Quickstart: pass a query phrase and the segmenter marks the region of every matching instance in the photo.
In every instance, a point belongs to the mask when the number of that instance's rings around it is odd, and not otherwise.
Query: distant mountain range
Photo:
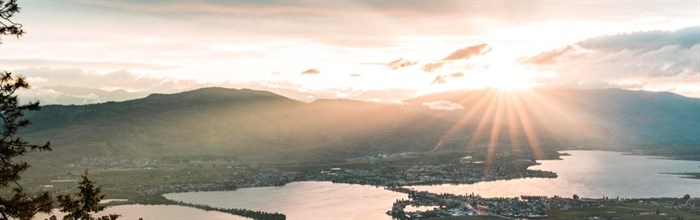
[[[309,160],[330,160],[387,152],[446,150],[478,150],[488,148],[511,149],[514,144],[526,150],[536,147],[548,149],[642,147],[673,145],[700,146],[700,99],[683,97],[675,94],[611,89],[593,90],[537,89],[526,92],[510,92],[497,90],[457,91],[423,96],[408,100],[402,105],[343,100],[319,100],[309,103],[297,101],[269,92],[244,89],[205,88],[174,94],[153,94],[141,99],[85,105],[45,105],[41,111],[27,114],[32,123],[23,133],[33,141],[51,141],[57,158],[70,161],[88,157],[106,157],[110,156],[143,157],[204,155],[230,155],[251,160],[280,161]]]

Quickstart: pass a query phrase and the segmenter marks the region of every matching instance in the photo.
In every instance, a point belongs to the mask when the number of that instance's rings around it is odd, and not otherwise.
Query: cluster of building
[[[626,199],[604,197],[599,199],[581,198],[574,196],[567,198],[556,196],[551,197],[541,196],[524,196],[508,198],[485,198],[472,194],[468,195],[438,194],[399,187],[388,188],[386,189],[408,194],[408,200],[401,199],[396,201],[387,213],[395,219],[416,219],[457,216],[499,216],[505,218],[517,219],[546,218],[548,210],[592,209],[602,208],[607,206],[622,207],[627,210],[631,207],[638,212],[619,214],[628,217],[648,215],[666,216],[660,209],[698,212],[696,206],[700,203],[700,199],[692,198],[687,195],[682,198]],[[432,209],[422,210],[414,207],[432,207]],[[589,219],[603,219],[592,215]],[[409,206],[413,207],[407,210]],[[680,219],[674,217],[671,219]]]
[[[409,194],[409,200],[399,200],[394,203],[392,209],[386,213],[397,219],[413,219],[434,217],[492,215],[515,218],[529,218],[545,216],[545,211],[551,209],[568,209],[572,207],[579,207],[593,204],[585,201],[556,197],[544,197],[526,196],[510,198],[484,198],[477,195],[466,195],[438,194],[426,192],[419,192],[404,188],[389,188],[392,190]],[[438,207],[431,210],[408,212],[404,210],[408,205],[417,206],[431,206]]]
[[[276,169],[264,169],[264,171],[258,172],[250,170],[243,170],[238,176],[241,178],[234,178],[226,180],[212,180],[184,183],[164,184],[160,184],[156,186],[143,186],[137,187],[136,191],[144,195],[153,195],[177,192],[202,191],[215,191],[234,190],[240,188],[270,186],[282,186],[290,182],[299,181],[302,176],[299,172],[287,171],[283,171]]]
[[[387,163],[383,162],[311,169],[300,169],[273,167],[253,167],[239,164],[235,161],[222,161],[218,163],[211,162],[204,164],[191,161],[181,162],[188,165],[182,168],[188,168],[187,173],[177,174],[171,171],[153,177],[160,183],[156,186],[147,186],[139,187],[138,191],[146,195],[162,193],[191,191],[228,190],[245,187],[280,186],[296,181],[328,181],[342,183],[395,187],[399,186],[456,183],[472,183],[485,181],[531,177],[556,178],[556,174],[549,171],[530,170],[526,168],[536,163],[531,160],[524,160],[516,161],[509,166],[485,164],[480,161],[472,161],[471,156],[454,159],[450,161],[428,164],[409,158],[416,155],[410,153],[403,153],[399,154],[382,154],[361,159],[398,159],[403,161]],[[209,179],[206,174],[196,171],[200,169],[205,172],[212,172],[207,170],[215,170],[226,169],[230,176],[219,180]],[[200,181],[190,181],[167,184],[169,179],[175,179],[183,175],[192,180],[208,179],[205,184]],[[140,166],[149,168],[149,165],[160,162],[156,160],[137,161]],[[172,165],[156,169],[173,169]]]
[[[310,180],[331,181],[335,182],[389,186],[423,185],[428,184],[461,183],[472,183],[485,181],[531,177],[554,178],[558,177],[555,173],[547,171],[530,170],[526,169],[530,164],[523,164],[522,168],[518,169],[511,167],[488,167],[484,164],[479,163],[475,164],[447,163],[446,164],[434,165],[391,166],[378,166],[348,169],[337,168],[322,171],[317,175],[308,176]]]
[[[400,153],[378,153],[374,155],[371,155],[360,157],[346,159],[347,162],[352,163],[370,163],[382,161],[389,161],[405,159],[414,158],[420,156],[420,153],[412,152],[404,152]]]

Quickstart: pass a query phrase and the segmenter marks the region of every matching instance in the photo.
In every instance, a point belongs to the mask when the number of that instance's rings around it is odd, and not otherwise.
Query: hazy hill
[[[212,155],[241,155],[249,159],[331,159],[341,155],[363,155],[368,152],[422,150],[438,141],[439,137],[437,130],[445,130],[449,122],[397,106],[344,100],[322,100],[311,103],[303,103],[268,92],[243,89],[206,88],[175,94],[156,94],[136,100],[79,106],[45,106],[41,111],[30,115],[33,124],[27,131],[28,136],[35,140],[51,140],[57,153],[78,158],[86,156],[155,156],[207,154]]]
[[[504,130],[512,126],[524,129],[523,119],[527,119],[533,131],[541,138],[550,138],[572,145],[653,146],[660,144],[700,144],[700,99],[690,98],[667,92],[651,92],[614,89],[586,90],[560,89],[535,89],[530,91],[506,92],[496,90],[456,91],[423,96],[406,101],[413,109],[453,121],[465,118],[465,115],[473,115],[463,122],[475,126],[483,119],[488,129],[499,120]],[[460,105],[464,108],[452,111],[433,111],[421,104],[440,100],[452,102]]]
[[[427,151],[435,149],[482,149],[490,145],[507,150],[513,142],[525,149],[534,144],[547,149],[555,149],[591,146],[599,147],[638,146],[672,143],[700,143],[700,100],[680,96],[673,94],[618,90],[574,90],[540,89],[525,93],[506,93],[495,90],[459,91],[429,95],[405,101],[408,105],[394,105],[345,100],[321,100],[310,103],[300,102],[268,92],[243,89],[206,88],[174,94],[154,94],[145,98],[128,101],[76,106],[50,105],[28,116],[33,123],[25,132],[28,137],[36,141],[50,140],[53,144],[55,158],[68,161],[89,157],[117,156],[136,157],[211,155],[230,155],[252,160],[271,161],[334,160],[380,152]],[[424,102],[447,101],[462,105],[463,109],[444,111],[428,109]]]

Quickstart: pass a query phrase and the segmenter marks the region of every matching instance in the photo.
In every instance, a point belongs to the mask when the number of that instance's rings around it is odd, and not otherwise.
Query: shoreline
[[[419,185],[435,185],[450,184],[454,185],[463,184],[473,184],[483,182],[512,180],[514,179],[543,178],[543,176],[529,175],[527,174],[535,174],[546,171],[535,170],[528,169],[534,165],[538,165],[540,160],[534,161],[534,160],[517,169],[520,170],[504,176],[492,175],[485,177],[474,178],[467,181],[450,181],[446,180],[414,182],[407,182],[401,185],[379,184],[375,184],[371,181],[355,181],[363,177],[355,176],[347,179],[339,178],[340,179],[327,178],[323,175],[317,173],[313,175],[297,174],[298,176],[279,181],[264,182],[254,181],[244,185],[226,184],[218,185],[210,183],[202,184],[182,184],[164,188],[164,190],[148,191],[150,193],[138,193],[142,196],[130,198],[118,198],[121,199],[128,199],[128,201],[111,202],[104,205],[108,206],[131,205],[176,205],[197,208],[203,210],[211,210],[222,211],[230,214],[241,213],[244,211],[254,212],[260,214],[273,216],[276,214],[285,214],[283,213],[269,213],[262,211],[257,211],[241,209],[226,209],[185,203],[167,199],[163,196],[169,193],[200,192],[223,191],[233,191],[240,189],[262,187],[282,187],[290,183],[299,182],[312,181],[338,183],[368,186],[381,187],[387,190],[398,187],[407,187]],[[260,170],[262,176],[270,176],[266,174],[270,174],[276,177],[275,173],[286,174],[295,173],[294,168],[282,170],[272,169],[273,173],[265,173],[267,169]],[[573,150],[557,151],[557,157],[546,160],[563,160],[562,156],[570,155],[565,151],[575,151]],[[352,168],[342,168],[343,172],[354,172],[353,169],[359,169],[354,166],[361,168],[369,164],[359,164],[348,166]],[[629,198],[629,200],[642,199],[640,200],[655,199],[674,199],[672,198],[655,198]],[[437,170],[449,170],[449,168],[444,166],[438,166]],[[326,164],[311,167],[333,167],[335,166]],[[484,165],[480,164],[465,164],[468,166],[475,166],[480,167]],[[395,182],[395,179],[389,179],[383,183]],[[466,165],[454,162],[447,162],[452,163],[458,166]],[[555,176],[550,178],[556,178],[556,172],[547,171]],[[496,199],[496,197],[482,197],[485,199]],[[584,151],[601,151],[599,150],[581,150]],[[380,164],[372,164],[376,168]],[[435,171],[427,171],[427,174]],[[247,217],[244,215],[236,215],[238,216]],[[433,165],[424,165],[428,167]]]

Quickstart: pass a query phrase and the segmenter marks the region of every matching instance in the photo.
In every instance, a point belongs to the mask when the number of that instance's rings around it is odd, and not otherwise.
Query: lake
[[[190,220],[195,219],[218,220],[249,220],[251,219],[225,213],[214,211],[206,211],[194,208],[174,205],[121,205],[117,206],[109,207],[102,212],[98,213],[101,215],[107,215],[111,213],[114,213],[122,215],[119,219],[135,220],[141,218],[148,220]],[[42,220],[47,218],[51,215],[39,214],[33,219]],[[60,220],[63,216],[54,212]]]
[[[271,212],[279,212],[284,214],[290,219],[392,219],[386,213],[397,199],[407,199],[407,195],[383,189],[379,187],[345,184],[336,184],[329,182],[322,182],[307,181],[303,182],[293,182],[281,187],[266,187],[244,188],[233,191],[174,193],[163,195],[168,199],[196,204],[201,204],[224,208],[243,208]]]
[[[631,198],[652,197],[681,197],[687,193],[695,197],[700,196],[700,180],[684,178],[678,175],[662,174],[666,173],[700,172],[700,162],[672,160],[643,156],[627,155],[617,152],[593,151],[565,151],[571,156],[562,156],[562,160],[553,160],[537,161],[542,164],[529,168],[557,172],[558,178],[552,179],[542,179],[532,178],[453,185],[413,186],[415,189],[441,193],[465,194],[474,193],[489,197],[509,197],[523,195],[541,195],[571,197],[574,193],[584,197],[618,196]],[[405,194],[388,191],[378,187],[324,182],[305,181],[291,183],[281,187],[267,187],[245,188],[234,191],[174,193],[163,195],[172,200],[223,208],[243,208],[262,211],[283,213],[290,219],[391,219],[385,213],[397,199],[408,199]],[[156,206],[128,205],[109,208],[108,212],[124,214],[124,219],[136,219],[140,217],[147,219],[245,219],[219,212],[208,212],[181,206]],[[411,207],[411,209],[429,209],[434,207]]]
[[[487,197],[510,197],[522,195],[538,195],[570,197],[574,194],[584,197],[595,198],[606,196],[613,198],[617,196],[628,198],[668,197],[681,197],[686,194],[696,197],[700,196],[700,180],[684,178],[678,175],[663,174],[667,173],[700,172],[700,162],[675,160],[635,155],[628,155],[618,152],[596,151],[564,151],[571,156],[562,156],[562,160],[548,160],[538,161],[541,165],[533,166],[528,169],[553,171],[558,174],[558,178],[552,179],[530,178],[476,183],[470,184],[419,186],[411,187],[417,190],[439,193],[464,194],[474,193]]]

